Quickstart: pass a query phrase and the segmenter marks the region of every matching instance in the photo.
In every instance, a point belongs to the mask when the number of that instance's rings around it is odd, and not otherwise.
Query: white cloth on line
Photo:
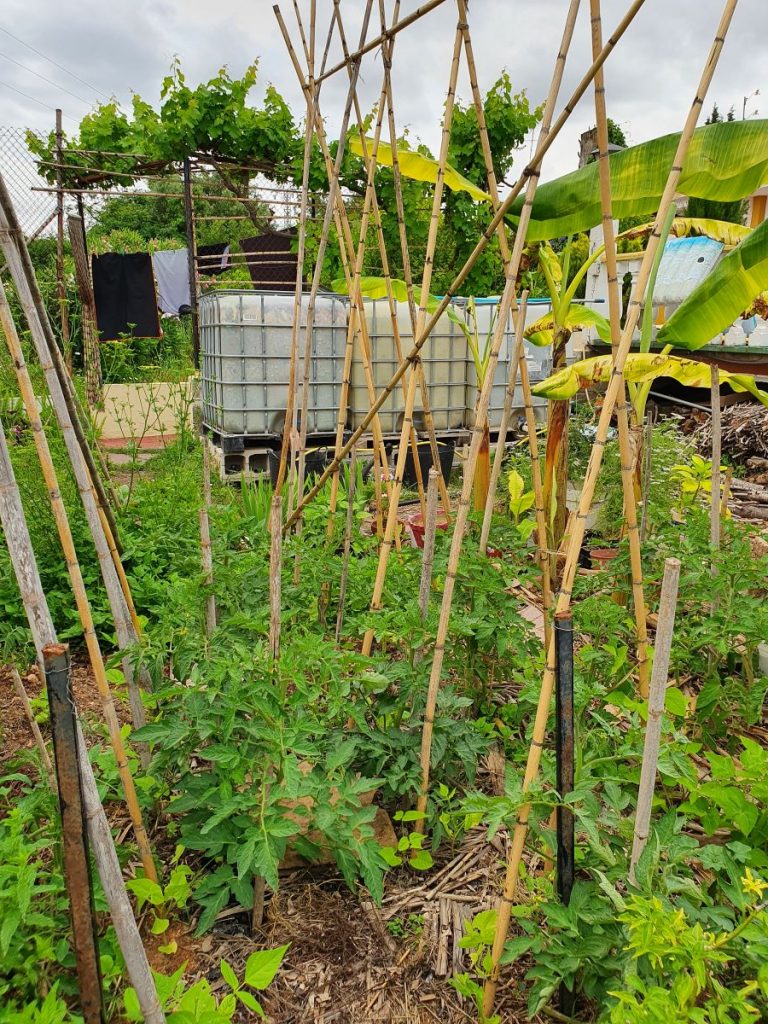
[[[190,306],[190,290],[188,256],[187,247],[173,250],[159,250],[152,254],[153,267],[157,285],[158,306],[163,313],[178,316],[180,306]]]

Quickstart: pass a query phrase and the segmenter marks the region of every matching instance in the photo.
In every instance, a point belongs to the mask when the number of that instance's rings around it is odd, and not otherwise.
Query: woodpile
[[[723,408],[721,418],[722,452],[733,462],[764,473],[768,483],[768,409],[760,405],[742,403]],[[707,414],[696,428],[693,435],[700,452],[703,456],[709,457],[712,449],[711,420]]]

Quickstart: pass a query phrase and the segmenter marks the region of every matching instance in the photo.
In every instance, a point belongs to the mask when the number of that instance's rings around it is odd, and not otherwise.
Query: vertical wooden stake
[[[57,293],[59,306],[62,348],[67,369],[71,372],[72,366],[72,355],[70,341],[69,319],[64,274],[64,201],[62,163],[62,109],[56,108],[56,117],[55,133],[56,143],[56,184],[57,188],[56,197],[57,238],[56,257],[56,269]]]
[[[186,156],[183,161],[183,184],[185,227],[187,242],[191,316],[193,356],[194,367],[200,368],[200,347],[198,293],[193,196],[190,159]]]
[[[216,598],[213,592],[213,563],[210,527],[209,511],[211,503],[210,457],[207,436],[202,434],[203,498],[203,503],[199,511],[201,547],[201,560],[207,594],[206,599],[206,634],[209,638],[216,628],[217,620]]]
[[[438,476],[436,469],[432,466],[429,471],[428,482],[422,565],[419,593],[419,607],[422,619],[426,619],[428,611],[437,526]]]
[[[101,400],[103,382],[95,303],[86,246],[84,222],[78,217],[70,216],[67,223],[75,270],[75,277],[81,304],[81,328],[83,336],[83,355],[86,383],[86,399],[90,407],[96,406]]]
[[[282,557],[282,499],[280,493],[275,493],[272,498],[270,520],[271,545],[270,550],[270,622],[269,643],[270,653],[273,663],[278,659],[280,646],[281,620],[281,579]]]
[[[681,564],[678,559],[668,558],[665,563],[660,602],[652,671],[648,701],[648,711],[642,767],[638,794],[633,845],[630,862],[629,881],[635,885],[635,868],[648,839],[660,741],[661,725],[664,708]]]
[[[15,666],[11,666],[11,676],[15,691],[21,702],[42,761],[49,785],[53,793],[57,793],[57,785],[52,763],[46,745],[34,716],[25,687]]]
[[[573,638],[573,623],[571,611],[556,614],[554,623],[556,670],[556,785],[560,801],[556,810],[557,860],[557,888],[559,899],[566,907],[569,903],[574,882],[575,860],[575,831],[573,810],[563,804],[564,799],[573,791],[575,783],[574,687]],[[559,994],[559,1007],[561,1012],[569,1016],[573,1013],[574,993],[561,984]]]
[[[717,568],[714,563],[715,553],[720,548],[721,532],[720,508],[721,504],[721,475],[720,466],[722,450],[721,437],[721,409],[719,367],[714,362],[711,367],[711,392],[712,466],[711,517],[711,525],[710,538],[713,559],[712,572],[713,576],[717,575]]]
[[[347,491],[347,511],[345,525],[342,566],[340,579],[338,605],[335,633],[336,642],[339,643],[343,622],[345,601],[348,578],[352,536],[354,523],[354,500],[356,485],[356,468],[357,448],[352,448],[349,469],[349,479]]]
[[[86,837],[86,823],[82,803],[78,756],[78,742],[75,713],[71,695],[69,648],[67,644],[50,644],[43,649],[43,654],[58,783],[62,828],[64,872],[70,907],[81,1006],[85,1024],[103,1024],[101,982],[98,945],[94,916],[92,887]]]

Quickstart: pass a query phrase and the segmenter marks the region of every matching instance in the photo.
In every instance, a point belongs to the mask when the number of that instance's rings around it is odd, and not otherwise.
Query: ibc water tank
[[[466,339],[458,326],[443,314],[421,350],[422,361],[435,430],[439,432],[463,428],[465,418],[466,365],[468,354]],[[365,315],[371,350],[371,367],[375,390],[378,395],[392,377],[400,362],[396,353],[393,328],[387,299],[364,300]],[[364,370],[357,350],[351,372],[349,412],[352,429],[358,427],[371,406]],[[405,405],[402,384],[398,384],[378,413],[384,434],[396,434],[401,430]],[[408,305],[401,303],[397,305],[397,322],[403,356],[413,348],[413,333]],[[417,389],[413,424],[418,431],[425,428],[420,389]]]
[[[245,290],[223,290],[206,293],[201,299],[199,310],[202,372],[203,418],[205,426],[219,433],[261,437],[277,437],[283,432],[288,395],[294,299],[293,294]],[[341,386],[348,306],[339,296],[317,295],[314,319],[307,426],[308,434],[335,432]],[[303,329],[299,336],[298,382],[302,381],[305,334]],[[305,328],[309,295],[302,296],[301,327]]]

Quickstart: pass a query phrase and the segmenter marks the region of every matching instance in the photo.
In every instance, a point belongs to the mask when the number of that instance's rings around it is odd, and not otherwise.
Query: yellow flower
[[[762,898],[763,893],[768,889],[768,884],[752,874],[751,870],[747,866],[745,875],[741,878],[742,888],[744,893],[756,896],[758,900]]]

